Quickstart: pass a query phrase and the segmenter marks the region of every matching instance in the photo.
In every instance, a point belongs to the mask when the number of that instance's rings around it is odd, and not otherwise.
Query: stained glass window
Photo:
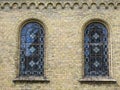
[[[43,76],[44,72],[44,60],[43,62],[44,56],[44,30],[41,24],[40,24],[36,22],[30,22],[26,24],[22,27],[21,34],[21,38],[20,53],[20,76]]]
[[[84,34],[84,50],[85,62],[85,66],[84,70],[85,68],[84,72],[85,76],[107,76],[109,75],[108,62],[108,32],[106,26],[101,23],[97,22],[94,22],[90,24],[86,27]]]

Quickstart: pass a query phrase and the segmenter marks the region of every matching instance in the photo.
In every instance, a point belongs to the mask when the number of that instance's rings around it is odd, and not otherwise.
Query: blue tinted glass
[[[44,30],[42,26],[38,23],[34,22],[30,22],[30,23],[25,24],[22,29],[21,32],[21,43],[20,48],[21,46],[20,61],[20,75],[23,76],[27,75],[34,76],[40,76],[44,74],[44,60],[43,62],[44,56]]]
[[[107,29],[103,24],[96,22],[89,24],[86,28],[84,35],[84,47],[85,63],[85,76],[107,76],[109,75],[108,62],[108,46],[107,48],[108,44],[108,34]]]

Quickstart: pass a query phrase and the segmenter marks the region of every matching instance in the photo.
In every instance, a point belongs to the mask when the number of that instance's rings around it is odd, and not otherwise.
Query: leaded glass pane
[[[42,76],[44,73],[44,60],[43,62],[44,56],[44,31],[43,33],[44,29],[43,28],[39,23],[35,22],[29,22],[31,23],[26,23],[28,24],[24,25],[21,31],[21,44],[20,48],[21,46],[20,51],[21,49],[20,58],[20,76]]]
[[[103,24],[96,22],[89,24],[86,28],[84,35],[84,47],[85,63],[85,71],[84,69],[85,76],[107,76],[109,75],[108,62],[108,46],[107,48],[108,44],[108,34],[107,29]]]

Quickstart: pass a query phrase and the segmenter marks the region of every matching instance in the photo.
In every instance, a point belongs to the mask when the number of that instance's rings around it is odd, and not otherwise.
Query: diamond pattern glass
[[[97,53],[101,50],[97,47],[96,47],[92,50],[96,53]]]
[[[42,26],[40,26],[42,25],[36,22],[31,22],[26,24],[25,24],[22,29],[21,32],[21,43],[20,50],[21,48],[20,61],[20,76],[42,76],[44,73],[44,60],[43,62],[44,56],[44,30]]]
[[[99,38],[99,36],[96,32],[93,36],[95,39]]]
[[[29,65],[32,67],[35,65],[34,61],[30,61]]]
[[[85,76],[107,76],[109,75],[108,62],[108,53],[107,55],[108,51],[108,34],[107,29],[103,24],[98,22],[96,22],[89,24],[86,28],[86,29],[84,33],[84,49],[85,63],[84,72]]]
[[[97,67],[101,64],[96,60],[94,63],[94,66]]]
[[[33,53],[36,49],[33,47],[32,46],[29,50]]]

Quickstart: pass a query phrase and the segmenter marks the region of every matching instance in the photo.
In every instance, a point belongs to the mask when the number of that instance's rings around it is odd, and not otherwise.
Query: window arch
[[[21,41],[20,46],[20,76],[43,76],[44,74],[44,35],[45,37],[44,33],[44,29],[42,25],[40,23],[33,21],[34,22],[29,22],[24,25],[21,30],[21,34],[20,39],[21,39],[20,43]]]
[[[94,23],[90,23],[89,26],[88,24],[84,32],[84,50],[85,62],[84,73],[86,77],[89,76],[109,76],[109,72],[108,57],[108,31],[105,25],[99,22],[92,22]]]

